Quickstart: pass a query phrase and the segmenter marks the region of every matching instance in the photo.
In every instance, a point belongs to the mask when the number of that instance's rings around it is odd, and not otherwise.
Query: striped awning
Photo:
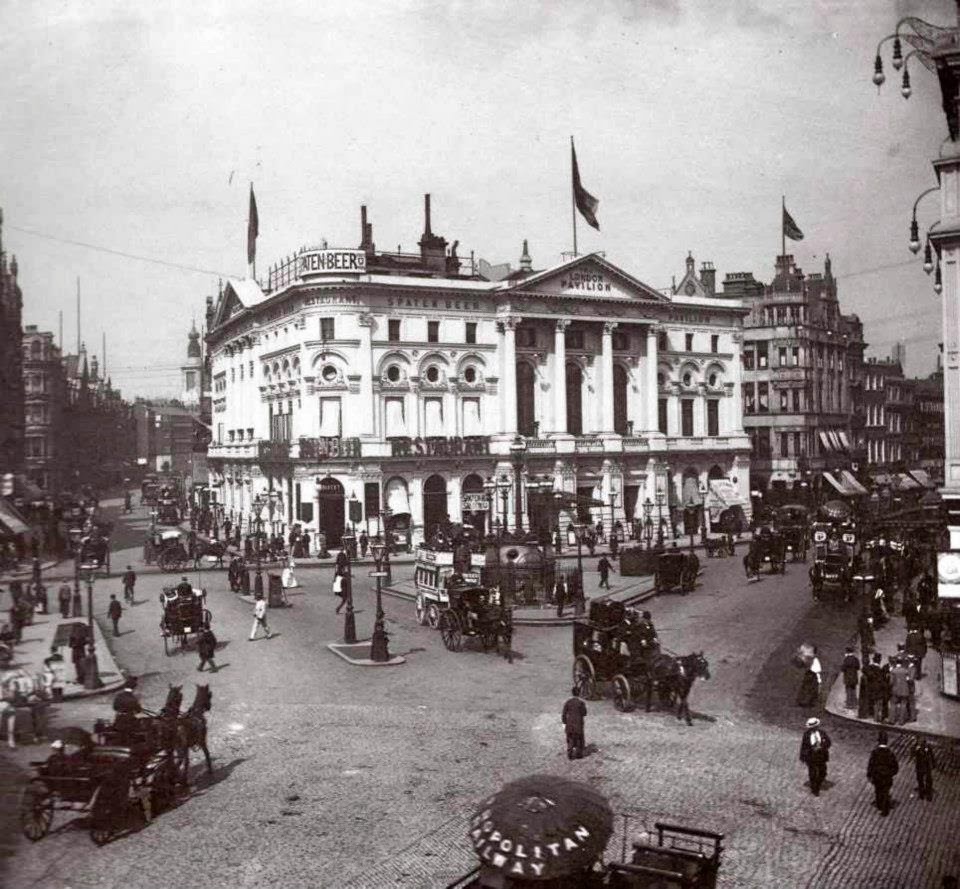
[[[843,452],[843,448],[838,436],[837,432],[833,430],[829,430],[827,433],[831,441],[834,446],[834,450],[839,453]]]
[[[925,488],[932,490],[936,489],[936,485],[935,485],[926,471],[922,469],[909,469],[909,475],[911,476]]]
[[[835,450],[827,433],[825,430],[818,430],[818,434],[823,448],[825,452],[831,452]]]
[[[837,432],[842,446],[848,452],[852,450],[851,446],[848,439],[845,431],[841,430]]]
[[[9,534],[16,535],[29,533],[30,529],[23,518],[15,508],[3,498],[0,498],[0,528],[6,530]]]
[[[822,474],[824,479],[840,494],[843,496],[850,496],[850,492],[831,472],[825,471]]]
[[[841,471],[841,478],[845,485],[856,495],[867,495],[869,492],[853,475],[849,470],[845,469]]]

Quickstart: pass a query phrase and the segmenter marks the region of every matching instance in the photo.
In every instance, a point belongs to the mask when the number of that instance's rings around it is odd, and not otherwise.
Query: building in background
[[[49,497],[61,491],[66,453],[73,445],[73,439],[65,434],[64,413],[67,406],[67,385],[64,364],[60,350],[55,343],[53,333],[39,331],[36,325],[26,325],[22,341],[22,353],[25,408],[25,472],[29,481]]]
[[[22,293],[17,281],[18,269],[16,257],[12,257],[8,264],[2,241],[2,210],[0,210],[0,476],[15,476],[23,473],[24,459],[24,397],[22,359]]]
[[[871,474],[890,471],[902,472],[909,468],[908,434],[913,405],[912,401],[914,392],[912,382],[905,379],[902,365],[896,357],[882,358],[870,356],[863,368],[863,386],[860,394],[863,410],[867,470]]]
[[[692,258],[676,294],[665,296],[594,253],[537,272],[525,248],[518,269],[493,282],[464,267],[453,244],[432,231],[428,195],[419,253],[377,253],[363,207],[359,249],[304,248],[269,271],[264,281],[229,281],[219,298],[207,337],[212,373],[213,437],[209,452],[211,489],[235,522],[260,519],[278,530],[298,521],[336,544],[354,514],[373,531],[405,527],[416,542],[448,519],[488,531],[500,525],[541,531],[579,521],[643,525],[647,500],[653,521],[674,519],[669,506],[720,508],[749,503],[749,460],[740,399],[742,305],[714,295],[711,283],[693,274]]]
[[[748,272],[731,273],[724,279],[724,296],[741,299],[751,309],[744,323],[743,424],[752,442],[751,475],[759,501],[773,504],[831,495],[835,491],[846,495],[865,492],[854,476],[864,456],[863,437],[855,410],[860,383],[864,346],[862,325],[858,317],[841,313],[829,254],[825,260],[824,272],[806,275],[795,265],[793,255],[778,256],[773,283],[764,287]]]

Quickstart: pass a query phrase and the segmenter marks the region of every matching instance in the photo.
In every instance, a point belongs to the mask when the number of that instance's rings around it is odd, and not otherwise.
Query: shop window
[[[711,335],[711,353],[717,354],[719,349],[719,335]]]
[[[477,340],[477,322],[465,322],[465,344],[476,344]]]
[[[427,326],[427,341],[430,343],[439,343],[439,335],[440,321],[428,321]]]
[[[335,339],[335,319],[332,317],[324,317],[320,319],[320,337],[321,341],[329,341]]]
[[[769,413],[769,384],[766,382],[759,382],[757,388],[757,408],[759,413]]]
[[[668,435],[668,399],[662,398],[658,400],[658,429],[661,434]]]
[[[714,437],[719,435],[719,402],[715,399],[711,399],[707,401],[707,436]]]
[[[685,336],[685,351],[689,352],[693,352],[694,342],[694,335],[691,333],[686,333]]]
[[[388,319],[388,341],[393,342],[399,342],[401,338],[401,319]]]
[[[681,435],[685,437],[692,437],[694,434],[694,416],[693,412],[694,404],[694,399],[681,399]]]

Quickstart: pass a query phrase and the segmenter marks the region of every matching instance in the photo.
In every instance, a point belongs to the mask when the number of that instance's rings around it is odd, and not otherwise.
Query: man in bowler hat
[[[875,793],[875,803],[883,816],[888,815],[891,807],[891,801],[890,792],[894,777],[900,768],[896,756],[887,744],[887,735],[885,731],[879,731],[877,745],[870,754],[867,770],[867,778],[874,785]]]
[[[571,696],[564,704],[561,717],[562,722],[565,727],[568,760],[583,758],[585,742],[584,733],[584,723],[587,712],[586,706],[580,697],[578,689],[574,687],[571,692]]]
[[[799,758],[808,768],[809,781],[812,793],[818,797],[827,775],[827,767],[831,742],[829,735],[821,727],[820,719],[811,716],[806,722],[806,726],[801,743]]]

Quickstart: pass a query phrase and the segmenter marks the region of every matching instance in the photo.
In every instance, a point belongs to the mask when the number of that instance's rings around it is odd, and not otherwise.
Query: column
[[[657,346],[657,333],[654,326],[650,325],[647,330],[646,343],[645,374],[645,402],[646,413],[644,426],[645,432],[649,435],[658,435],[658,402],[659,396],[657,380],[657,367],[658,363]]]
[[[729,425],[727,434],[741,436],[746,434],[743,427],[743,394],[742,383],[743,373],[742,358],[743,334],[739,332],[734,332],[733,339],[735,346],[733,350],[734,356],[732,363],[733,391],[732,404],[730,408]],[[808,410],[811,406],[805,405]]]
[[[447,479],[448,513],[451,522],[460,523],[463,521],[462,503],[462,478],[458,475],[452,475]]]
[[[508,317],[502,322],[504,335],[503,352],[504,371],[502,384],[503,388],[501,399],[501,403],[504,412],[502,425],[504,433],[512,437],[517,434],[517,402],[516,379],[516,355],[515,332],[518,320],[512,317]]]
[[[372,333],[375,322],[373,316],[368,313],[362,313],[358,317],[360,340],[357,356],[357,367],[360,374],[360,385],[359,400],[356,404],[360,412],[359,427],[359,433],[363,436],[376,436],[375,418],[377,413],[374,407]],[[349,400],[343,404],[344,410],[351,406]]]
[[[570,320],[557,320],[555,328],[553,388],[554,392],[554,416],[553,429],[555,434],[561,435],[567,433],[566,371],[565,331],[570,324]]]
[[[600,380],[601,410],[601,431],[605,434],[614,434],[614,391],[612,333],[617,326],[617,322],[604,322],[602,329],[601,369]]]

